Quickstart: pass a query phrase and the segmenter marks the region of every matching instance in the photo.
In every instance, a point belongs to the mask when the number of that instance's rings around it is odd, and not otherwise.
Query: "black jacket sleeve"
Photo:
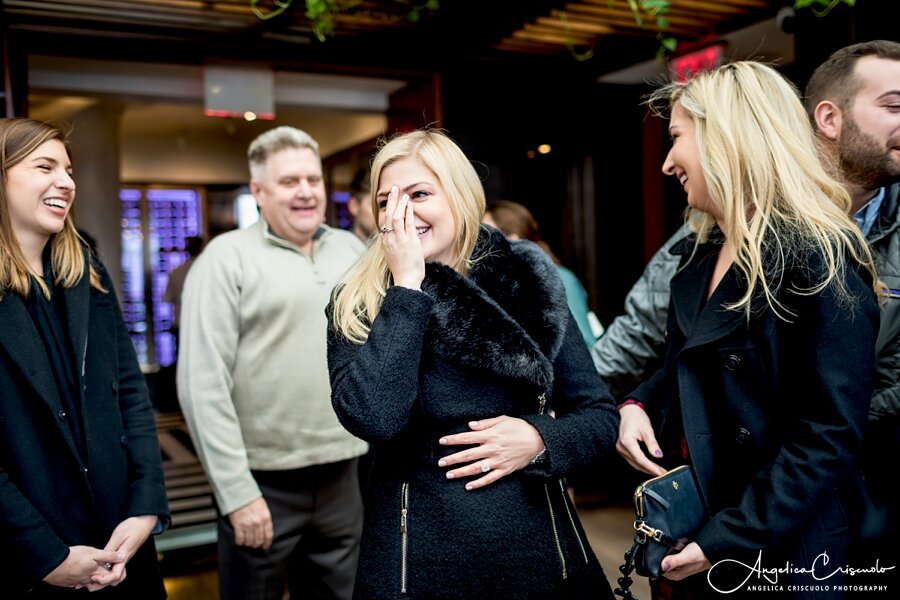
[[[332,403],[339,420],[348,431],[360,438],[373,443],[393,440],[408,427],[418,392],[418,377],[424,337],[431,311],[432,299],[422,292],[392,285],[387,292],[380,311],[374,320],[367,341],[361,345],[352,343],[329,327],[328,338],[328,361],[332,392]]]
[[[588,466],[612,454],[618,434],[619,416],[613,399],[593,365],[589,352],[581,338],[574,318],[570,315],[562,347],[554,361],[554,377],[552,398],[548,405],[554,414],[529,415],[522,417],[537,429],[545,444],[548,461],[542,465],[535,465],[522,473],[558,478],[566,475],[577,469]]]

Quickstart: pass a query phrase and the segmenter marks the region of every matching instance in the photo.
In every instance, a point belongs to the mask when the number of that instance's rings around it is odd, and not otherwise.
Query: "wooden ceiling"
[[[440,56],[488,57],[501,60],[548,59],[595,56],[599,71],[651,59],[660,46],[656,17],[650,10],[642,12],[639,19],[632,11],[631,0],[442,0],[436,10],[423,9],[414,23],[407,16],[411,5],[425,5],[424,0],[348,0],[354,7],[335,17],[333,33],[324,42],[318,41],[303,0],[71,0],[0,0],[0,19],[6,22],[11,39],[17,35],[30,53],[41,49],[32,46],[49,45],[56,51],[99,53],[136,53],[141,44],[156,42],[182,44],[180,52],[242,53],[256,60],[265,54],[290,48],[290,54],[303,60],[353,59],[362,64],[381,61],[402,66],[419,66]],[[776,0],[669,0],[664,37],[674,37],[684,47],[771,17],[784,3]],[[652,6],[659,0],[633,0],[639,6]]]

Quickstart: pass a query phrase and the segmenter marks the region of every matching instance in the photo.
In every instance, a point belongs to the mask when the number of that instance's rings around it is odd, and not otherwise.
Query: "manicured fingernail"
[[[445,467],[447,464],[445,460],[439,460],[438,465],[441,467]]]
[[[439,444],[445,445],[447,443],[445,438],[440,438],[439,440]]]
[[[397,192],[399,188],[395,185],[392,185],[391,190],[391,192]]]
[[[667,572],[669,570],[670,566],[671,565],[667,562],[663,562],[661,566],[662,566],[662,570],[663,572]]]
[[[477,427],[479,423],[478,421],[470,421],[468,425],[473,428]]]
[[[656,449],[654,452],[654,455],[658,457],[661,457],[663,454],[661,450],[660,449]]]
[[[474,489],[474,486],[471,484],[467,484],[465,487],[466,490],[470,491]]]
[[[455,474],[452,472],[448,472],[446,475],[446,476],[448,479],[452,479],[455,478]]]

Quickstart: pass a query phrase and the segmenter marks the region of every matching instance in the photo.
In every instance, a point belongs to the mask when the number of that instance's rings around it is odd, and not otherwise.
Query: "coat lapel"
[[[712,343],[726,336],[742,323],[746,321],[746,313],[742,310],[730,310],[724,307],[739,300],[743,293],[737,269],[732,265],[707,302],[706,296],[718,253],[718,246],[713,241],[699,246],[684,268],[676,274],[671,283],[673,307],[678,325],[687,339],[681,351]],[[684,243],[693,246],[692,237],[672,249],[673,253],[685,253]]]
[[[54,411],[60,404],[53,375],[50,368],[50,363],[43,344],[22,299],[16,294],[6,291],[0,303],[0,345],[5,351],[40,398],[46,402]]]
[[[59,420],[57,416],[63,409],[62,403],[50,365],[50,360],[40,336],[22,299],[17,295],[7,291],[0,302],[0,344],[24,376],[25,381],[33,388],[38,398],[47,406],[50,416],[76,460],[81,461],[79,452],[71,431],[65,422]],[[82,332],[81,339],[86,340],[87,314],[89,307],[86,301],[84,313],[76,319]],[[86,280],[84,276],[76,287],[81,287]],[[71,308],[67,297],[67,309]],[[89,283],[86,292],[89,293]],[[70,331],[72,321],[70,316]]]
[[[87,340],[88,322],[90,307],[90,272],[86,269],[84,274],[75,286],[64,291],[64,298],[67,316],[67,332],[71,341],[73,357],[76,362],[78,381],[83,379],[84,375]],[[89,261],[87,255],[84,260]]]

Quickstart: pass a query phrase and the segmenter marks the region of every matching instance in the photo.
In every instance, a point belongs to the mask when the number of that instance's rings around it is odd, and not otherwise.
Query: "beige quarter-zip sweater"
[[[177,376],[179,400],[197,452],[211,482],[220,509],[225,515],[262,496],[249,470],[286,470],[350,459],[364,454],[368,445],[348,433],[339,423],[331,406],[326,347],[327,324],[324,311],[336,281],[357,259],[365,247],[352,233],[323,226],[316,235],[311,257],[294,245],[273,235],[262,219],[256,226],[223,234],[212,240],[195,262],[187,278],[182,301],[181,338]]]

